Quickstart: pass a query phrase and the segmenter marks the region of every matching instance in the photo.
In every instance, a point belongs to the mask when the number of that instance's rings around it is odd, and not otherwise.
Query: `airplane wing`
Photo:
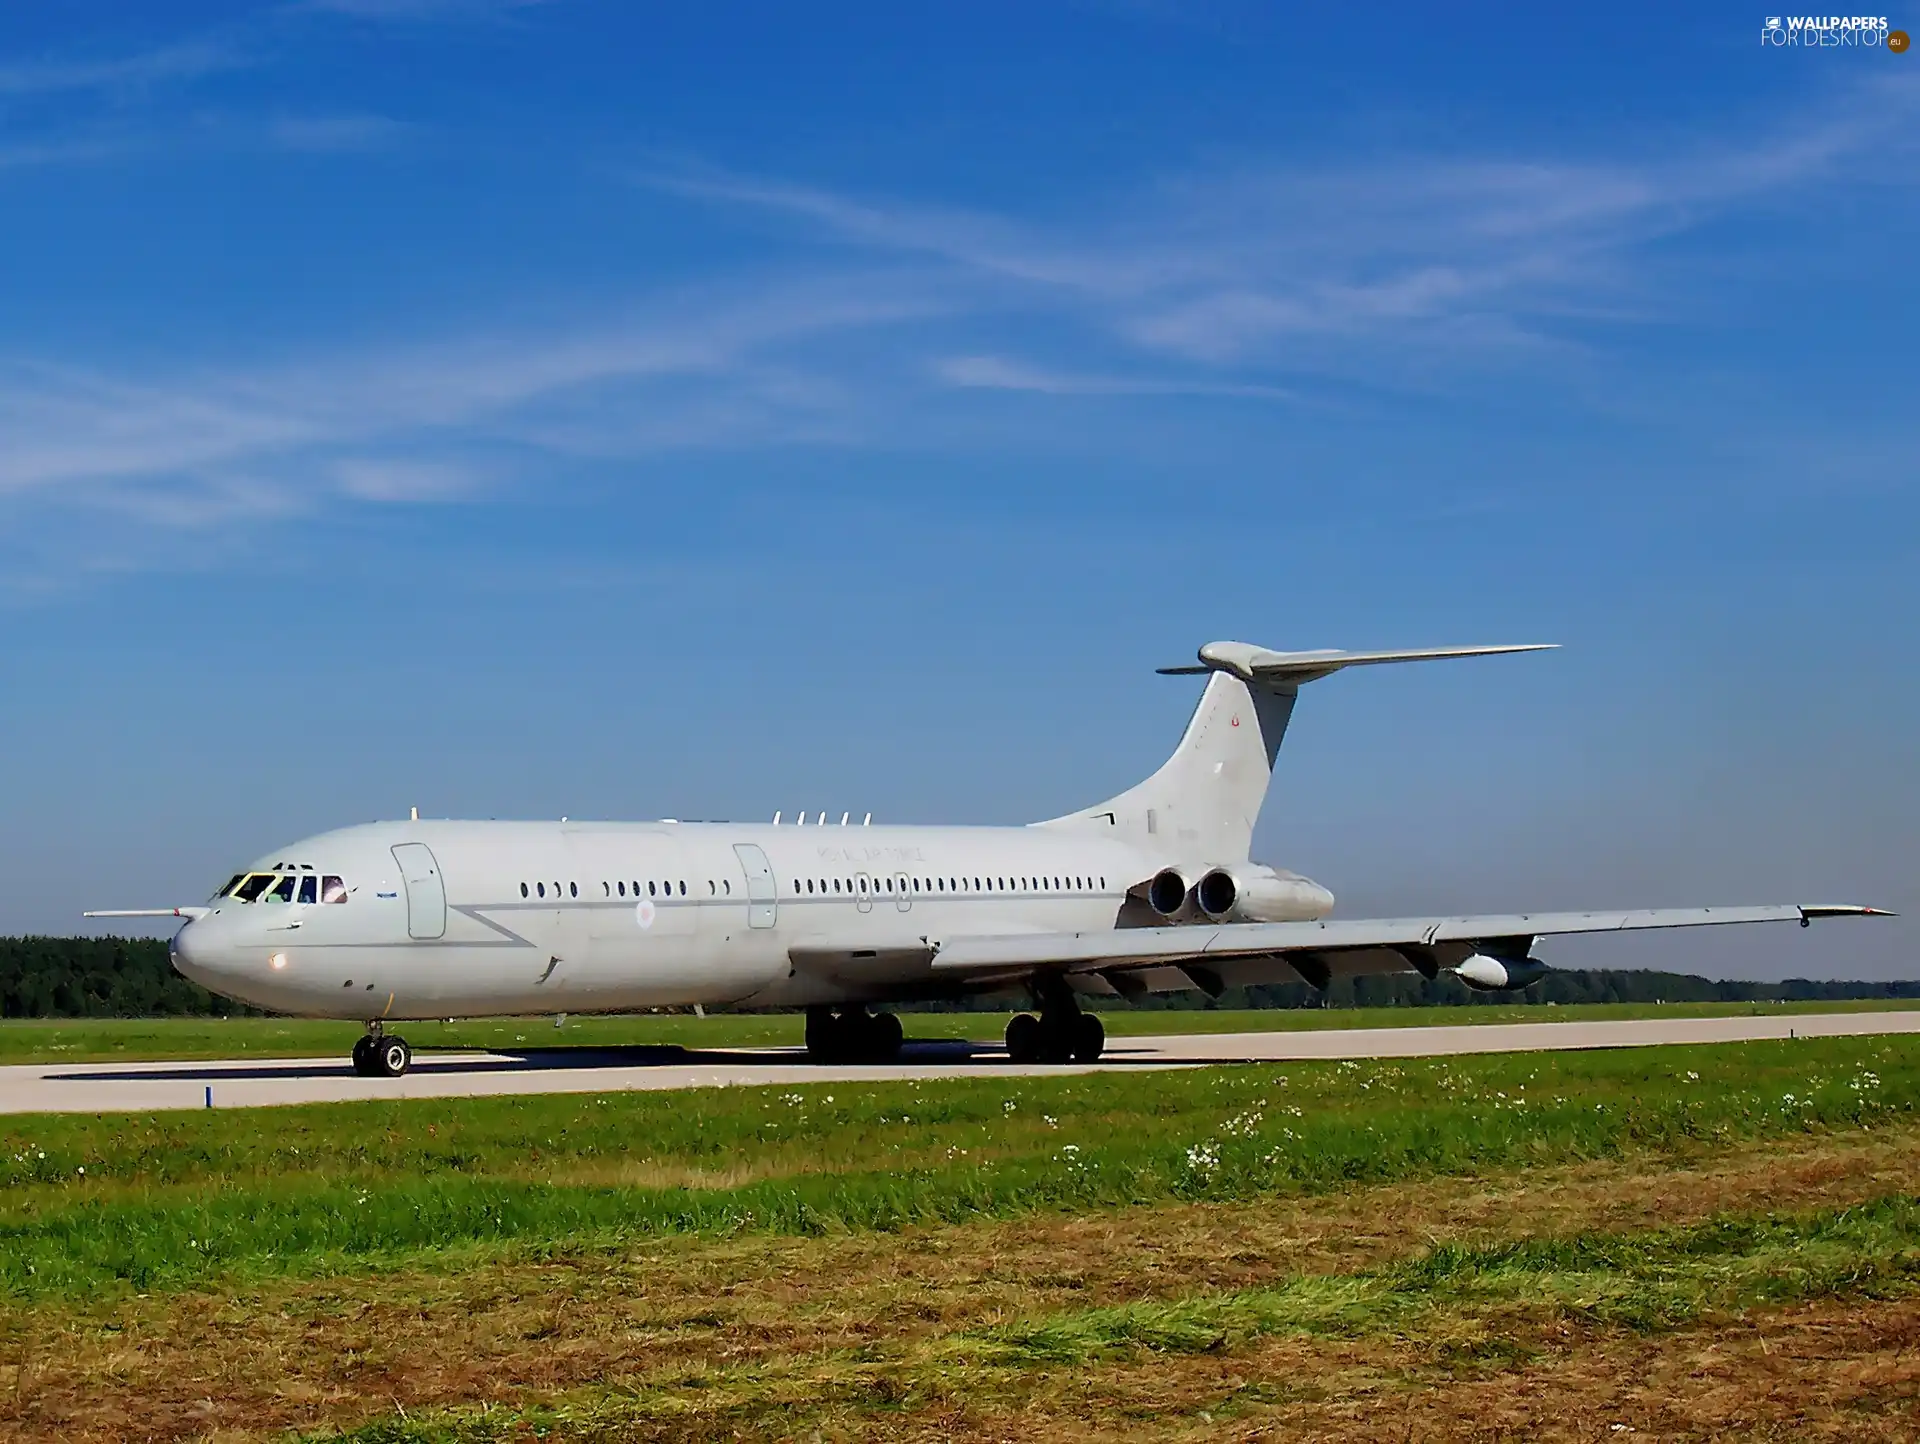
[[[1230,987],[1299,980],[1324,988],[1332,977],[1412,971],[1429,978],[1478,958],[1512,966],[1515,978],[1528,968],[1527,952],[1542,936],[1771,922],[1809,923],[1818,917],[1891,915],[1876,909],[1852,905],[1773,905],[1769,906],[1466,916],[1455,917],[1128,928],[1095,932],[960,936],[928,942],[931,975],[982,982],[1021,979],[1040,969],[1065,972],[1081,991],[1137,994],[1195,988],[1216,995]],[[1518,986],[1513,982],[1481,982],[1482,986]],[[1471,964],[1462,976],[1474,983],[1476,975]],[[1531,963],[1531,977],[1544,970]]]

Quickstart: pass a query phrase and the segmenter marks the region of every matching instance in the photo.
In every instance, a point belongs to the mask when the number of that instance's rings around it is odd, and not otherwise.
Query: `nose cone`
[[[268,969],[257,941],[250,946],[230,920],[215,913],[188,923],[174,937],[170,945],[170,955],[174,968],[187,978],[212,992],[244,1002],[253,1002]]]
[[[175,934],[169,945],[169,956],[174,969],[188,979],[204,987],[214,988],[211,978],[211,952],[208,935],[210,931],[201,920],[190,921]]]

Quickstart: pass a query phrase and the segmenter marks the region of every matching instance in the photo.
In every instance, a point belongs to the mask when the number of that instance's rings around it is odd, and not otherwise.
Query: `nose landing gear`
[[[400,1077],[407,1071],[411,1062],[411,1047],[399,1035],[386,1035],[378,1020],[368,1023],[368,1032],[352,1046],[352,1060],[355,1073],[367,1077]]]

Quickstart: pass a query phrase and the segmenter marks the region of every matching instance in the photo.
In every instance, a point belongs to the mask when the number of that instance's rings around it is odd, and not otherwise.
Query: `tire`
[[[1040,1049],[1040,1061],[1054,1064],[1065,1063],[1071,1060],[1077,1018],[1081,1015],[1071,1015],[1063,1018],[1049,1019],[1043,1016],[1041,1020]]]
[[[1090,1063],[1098,1060],[1104,1049],[1105,1036],[1103,1023],[1096,1014],[1084,1013],[1075,1018],[1071,1034],[1071,1055],[1073,1062]]]
[[[406,1074],[411,1062],[411,1049],[403,1038],[390,1035],[380,1040],[373,1056],[377,1073],[382,1076],[397,1078]]]
[[[844,1029],[839,1019],[826,1010],[809,1008],[806,1015],[805,1040],[809,1061],[816,1064],[837,1062],[843,1050]]]
[[[1010,1020],[1005,1033],[1006,1049],[1011,1062],[1023,1064],[1039,1061],[1043,1042],[1043,1032],[1040,1020],[1032,1015],[1022,1013]]]
[[[869,1055],[874,1062],[892,1062],[898,1060],[904,1039],[903,1027],[897,1015],[884,1013],[873,1016],[869,1025]]]
[[[364,1035],[353,1043],[351,1055],[354,1072],[360,1076],[373,1076],[374,1066],[372,1052],[374,1041],[371,1035]]]

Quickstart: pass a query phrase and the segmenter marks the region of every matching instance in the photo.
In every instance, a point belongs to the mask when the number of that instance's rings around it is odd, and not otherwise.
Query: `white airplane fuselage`
[[[1334,898],[1311,880],[1251,862],[1252,835],[1300,687],[1343,668],[1534,650],[1510,646],[1379,652],[1281,652],[1228,641],[1201,647],[1198,665],[1169,670],[1209,678],[1177,748],[1153,774],[1122,793],[1074,813],[1019,827],[918,827],[769,824],[418,821],[375,823],[328,832],[277,850],[231,880],[207,906],[93,915],[189,917],[172,944],[177,969],[214,992],[281,1013],[367,1021],[355,1069],[400,1075],[411,1059],[404,1039],[384,1033],[387,1020],[725,1005],[807,1008],[810,1056],[879,1059],[899,1052],[899,1019],[867,1007],[1026,986],[1038,1011],[1008,1024],[1007,1053],[1016,1060],[1095,1060],[1105,1043],[1098,1020],[1078,1010],[1077,994],[1126,997],[1193,988],[1217,996],[1232,987],[1407,971],[1497,990],[1525,987],[1546,969],[1529,951],[1543,935],[1791,921],[1876,912],[1856,905],[1797,905],[1324,921]]]
[[[1130,890],[1151,877],[1166,858],[1099,832],[1010,827],[410,821],[347,827],[279,849],[240,875],[300,878],[245,903],[229,890],[176,935],[173,960],[182,973],[218,993],[282,1013],[363,1020],[628,1010],[693,1004],[792,1007],[953,994],[963,988],[935,985],[924,943],[947,936],[1097,932],[1120,926]],[[1334,899],[1311,880],[1281,874],[1296,901],[1279,914],[1304,920],[1324,916]],[[344,902],[298,901],[333,877]]]

